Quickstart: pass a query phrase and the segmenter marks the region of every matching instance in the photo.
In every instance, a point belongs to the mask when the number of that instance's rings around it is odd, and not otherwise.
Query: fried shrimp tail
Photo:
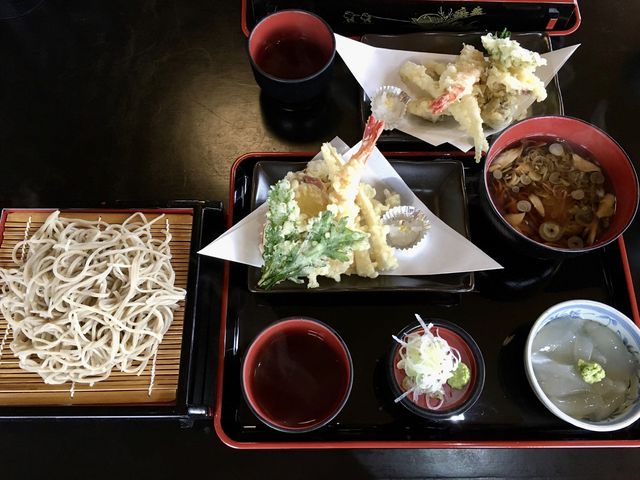
[[[335,213],[338,218],[346,217],[353,221],[357,215],[358,211],[355,201],[358,192],[360,180],[365,166],[375,147],[375,145],[384,128],[384,122],[376,120],[372,114],[368,120],[363,136],[362,142],[359,149],[339,170],[331,181],[331,187],[329,195],[330,204],[327,208]]]
[[[384,122],[381,120],[376,120],[372,114],[368,119],[363,135],[362,143],[359,149],[351,158],[349,162],[357,161],[358,162],[366,163],[372,152],[378,139],[380,136],[384,128]]]
[[[440,85],[442,92],[433,102],[431,106],[431,112],[435,114],[440,114],[451,105],[461,98],[472,93],[474,85],[478,83],[485,68],[485,61],[482,53],[475,49],[473,46],[465,45],[455,63],[448,65],[440,78]]]

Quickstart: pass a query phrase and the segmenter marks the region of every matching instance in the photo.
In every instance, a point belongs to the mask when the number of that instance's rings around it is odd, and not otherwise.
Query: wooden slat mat
[[[158,349],[153,389],[149,395],[151,361],[140,376],[114,370],[109,378],[92,386],[75,384],[73,398],[70,391],[70,383],[59,385],[46,385],[39,375],[21,369],[9,346],[13,338],[10,332],[6,340],[0,361],[0,406],[19,405],[94,405],[175,403],[177,394],[185,307],[182,301],[174,314],[173,321]],[[170,224],[172,264],[176,274],[176,286],[186,289],[193,217],[188,213],[170,213],[164,216]],[[26,227],[29,222],[28,234],[34,234],[51,212],[17,211],[8,213],[5,224],[0,252],[0,268],[15,268],[11,256],[14,245],[24,239]],[[61,212],[62,217],[97,220],[99,216],[105,221],[111,223],[121,223],[133,212],[113,213]],[[152,230],[154,237],[164,239],[165,219],[153,225]],[[0,342],[8,326],[6,321],[0,314]],[[160,214],[144,212],[147,219],[151,220]]]

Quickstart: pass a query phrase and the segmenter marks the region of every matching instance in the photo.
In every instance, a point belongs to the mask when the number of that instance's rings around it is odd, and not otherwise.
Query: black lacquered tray
[[[581,18],[577,0],[544,0],[534,1],[512,0],[478,0],[474,2],[467,0],[426,0],[403,2],[388,0],[373,2],[366,0],[348,0],[344,1],[322,0],[242,0],[242,14],[241,23],[243,31],[247,37],[257,22],[267,15],[283,9],[302,9],[313,12],[325,19],[336,32],[345,35],[360,35],[368,32],[381,33],[403,33],[421,31],[464,31],[485,29],[489,31],[501,30],[506,27],[512,31],[547,31],[551,35],[567,35],[576,31],[581,22]]]
[[[560,263],[534,260],[515,255],[493,230],[480,209],[477,185],[480,168],[470,156],[445,154],[386,153],[388,160],[460,160],[465,167],[471,236],[473,241],[506,267],[503,271],[477,272],[474,292],[452,294],[397,291],[390,292],[292,293],[265,295],[250,292],[247,286],[247,266],[227,264],[223,305],[215,426],[218,434],[225,443],[236,448],[385,448],[480,446],[484,447],[613,446],[640,446],[640,423],[617,432],[597,433],[578,429],[555,418],[536,398],[525,377],[523,356],[524,346],[531,325],[545,309],[562,301],[579,298],[606,302],[639,322],[623,241],[592,253]],[[329,425],[311,433],[288,434],[275,431],[264,425],[253,415],[242,395],[240,381],[241,360],[250,343],[260,331],[280,318],[299,315],[314,317],[331,326],[342,336],[351,351],[354,367],[354,381],[352,393],[344,409]],[[415,312],[426,318],[440,318],[456,323],[473,336],[483,353],[486,366],[485,387],[477,403],[457,421],[432,422],[414,416],[395,404],[385,376],[385,358],[392,344],[391,336],[413,321]],[[310,154],[249,154],[239,159],[232,170],[229,213],[234,224],[250,212],[253,171],[256,163],[272,160],[298,162],[310,159]]]
[[[430,210],[457,232],[465,237],[470,238],[469,224],[463,165],[457,161],[428,162],[407,160],[393,161],[394,168],[412,190]],[[257,285],[262,271],[255,267],[249,267],[248,282],[250,291],[263,293],[298,292],[314,293],[319,292],[374,291],[391,291],[402,290],[457,293],[473,290],[474,276],[471,272],[425,276],[405,276],[381,275],[374,279],[351,276],[344,276],[339,283],[327,278],[319,278],[319,288],[308,290],[306,285],[285,281],[268,290],[264,290]],[[277,161],[272,159],[262,162],[258,162],[254,165],[251,193],[251,206],[252,210],[266,201],[270,186],[283,178],[289,171],[305,169],[306,162]]]

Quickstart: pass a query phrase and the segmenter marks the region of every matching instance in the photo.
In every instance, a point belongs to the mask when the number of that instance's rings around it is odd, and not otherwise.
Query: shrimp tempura
[[[360,180],[367,161],[374,150],[376,142],[383,130],[384,126],[384,121],[377,121],[372,114],[368,120],[359,150],[345,163],[331,180],[331,186],[329,192],[329,204],[326,208],[333,212],[337,218],[348,217],[349,224],[353,225],[358,214],[359,210],[355,202],[356,196],[358,195]]]

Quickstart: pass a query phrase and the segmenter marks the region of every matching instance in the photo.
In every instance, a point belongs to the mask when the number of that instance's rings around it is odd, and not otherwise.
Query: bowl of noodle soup
[[[563,116],[543,116],[526,119],[504,130],[492,144],[487,154],[480,187],[483,208],[489,220],[518,251],[537,258],[563,258],[577,255],[599,248],[616,240],[631,224],[637,211],[639,191],[637,174],[629,157],[616,141],[600,129],[582,120]]]

